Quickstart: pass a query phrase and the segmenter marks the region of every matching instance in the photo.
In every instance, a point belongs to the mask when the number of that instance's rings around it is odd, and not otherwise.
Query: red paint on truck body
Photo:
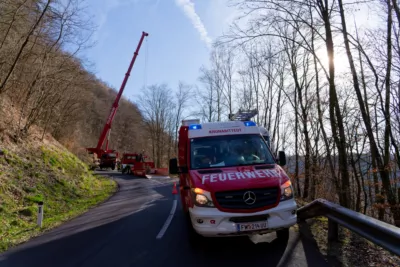
[[[215,168],[215,170],[221,170],[221,172],[201,174],[202,170],[190,170],[188,176],[190,180],[192,188],[200,188],[210,192],[215,206],[220,210],[225,212],[240,213],[252,213],[276,207],[279,203],[281,195],[280,186],[289,180],[289,179],[285,173],[279,165],[275,164],[274,168],[264,169],[255,169],[256,166],[245,166],[221,168]],[[221,207],[216,198],[215,193],[229,191],[258,189],[259,188],[278,188],[278,194],[275,202],[271,205],[253,209],[230,209]],[[203,179],[206,174],[210,179]],[[211,171],[207,168],[207,172]],[[275,172],[275,176],[271,174]]]
[[[280,186],[290,179],[278,164],[265,164],[262,166],[268,166],[264,169],[256,169],[257,165],[226,167],[219,167],[203,169],[190,170],[191,155],[190,154],[190,144],[188,134],[188,126],[181,126],[179,132],[178,151],[178,164],[181,169],[186,169],[188,172],[179,174],[180,182],[180,191],[181,199],[184,211],[194,206],[191,190],[183,188],[201,188],[211,193],[212,199],[214,204],[220,211],[236,213],[252,213],[273,208],[279,204],[281,195],[281,191]],[[250,209],[236,209],[223,208],[218,202],[215,193],[222,192],[241,190],[261,189],[262,188],[276,188],[278,191],[276,201],[271,205]],[[213,174],[212,170],[219,170]]]

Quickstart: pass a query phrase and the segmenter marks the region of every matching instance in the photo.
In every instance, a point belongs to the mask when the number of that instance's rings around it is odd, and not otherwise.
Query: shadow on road
[[[119,177],[119,179],[128,180],[148,180],[148,178],[144,177],[140,177],[129,174],[121,174]]]
[[[32,267],[39,266],[66,267],[74,266],[81,267],[92,266],[96,267],[109,266],[115,267],[122,266],[126,267],[181,266],[288,266],[313,266],[322,267],[327,265],[321,260],[321,255],[315,250],[308,250],[308,240],[303,241],[298,233],[292,232],[288,243],[280,243],[274,238],[267,242],[255,244],[247,237],[235,238],[208,238],[193,246],[189,242],[188,229],[179,203],[173,220],[162,239],[155,239],[170,213],[173,199],[171,184],[151,189],[144,187],[149,183],[137,180],[133,181],[124,180],[119,174],[121,190],[107,202],[79,217],[50,232],[0,256],[0,267]]]
[[[98,207],[56,228],[41,236],[35,238],[28,242],[10,250],[0,256],[0,266],[15,267],[24,266],[83,266],[86,261],[100,256],[105,251],[112,254],[120,255],[124,245],[132,247],[144,240],[154,240],[170,209],[171,186],[165,186],[155,191],[133,185],[122,185],[122,190]],[[94,264],[89,266],[114,266],[115,261],[113,257],[106,260],[99,265]],[[155,227],[148,227],[154,220],[158,221]],[[127,258],[133,254],[129,251],[125,251]]]
[[[274,233],[253,238],[253,241],[246,237],[203,238],[198,245],[190,243],[188,224],[185,221],[180,202],[178,202],[178,207],[172,224],[153,254],[158,256],[154,259],[146,258],[132,266],[145,266],[146,262],[150,266],[234,266],[310,266],[323,267],[328,265],[320,253],[316,249],[312,250],[312,244],[307,240],[303,240],[302,236],[296,231],[291,231],[289,240],[286,242],[278,242]],[[306,248],[310,257],[306,257]],[[255,245],[254,240],[260,242]]]
[[[190,258],[188,262],[191,266],[193,263],[211,266],[247,266],[248,264],[260,266],[278,266],[282,259],[287,247],[288,243],[279,243],[276,239],[271,242],[260,243],[256,244],[252,243],[249,238],[245,237],[241,238],[222,238],[210,239],[204,242],[203,247],[197,250],[192,251],[191,261]],[[184,266],[183,263],[178,266]]]
[[[160,176],[150,174],[150,176],[155,176],[152,178],[144,177],[140,176],[136,176],[132,174],[128,174],[128,173],[123,174],[120,172],[115,171],[115,172],[103,172],[98,171],[98,172],[93,175],[102,176],[106,176],[113,177],[117,176],[119,178],[117,179],[125,180],[129,180],[127,181],[134,180],[149,180],[156,179],[154,180],[161,179],[167,179],[171,181],[177,181],[177,179],[174,180],[174,179],[164,175],[160,175]]]
[[[327,256],[328,257],[323,256],[319,250],[317,243],[311,231],[310,225],[306,222],[300,222],[302,223],[298,223],[302,238],[301,238],[304,249],[305,255],[307,259],[311,259],[316,252],[316,251],[322,255],[329,265],[333,266],[337,266],[338,267],[343,265],[335,257]]]
[[[97,170],[96,173],[93,174],[96,176],[103,176],[114,177],[118,177],[118,179],[128,180],[139,179],[147,180],[149,178],[145,177],[141,177],[135,176],[132,174],[126,174],[128,173],[123,174],[119,171],[103,171]]]

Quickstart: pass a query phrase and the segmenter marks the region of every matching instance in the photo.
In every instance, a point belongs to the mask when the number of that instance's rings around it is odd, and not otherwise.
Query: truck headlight
[[[284,200],[292,199],[294,197],[292,184],[291,183],[289,179],[288,181],[281,185],[281,197],[280,201],[286,201]]]
[[[194,202],[196,206],[203,207],[214,207],[214,205],[211,197],[211,193],[205,190],[198,188],[193,188],[192,191],[194,198]]]

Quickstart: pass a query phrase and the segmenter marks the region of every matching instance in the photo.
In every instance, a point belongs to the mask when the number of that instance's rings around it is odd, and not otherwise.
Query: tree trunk
[[[31,29],[25,38],[25,39],[18,52],[12,64],[3,81],[1,82],[0,87],[0,95],[5,89],[5,87],[19,60],[25,48],[28,43],[30,38],[36,29],[39,25],[47,11],[50,5],[52,0],[48,0],[43,10],[42,11],[40,16]]]
[[[353,79],[353,85],[356,92],[357,97],[359,104],[362,116],[368,135],[370,141],[372,145],[373,150],[370,152],[375,159],[378,166],[378,170],[381,177],[384,191],[383,194],[387,197],[388,201],[391,206],[393,215],[396,219],[400,226],[400,211],[397,205],[396,195],[394,191],[391,187],[390,181],[389,172],[386,165],[379,152],[377,144],[375,138],[373,134],[371,123],[367,115],[362,97],[358,79],[357,73],[351,52],[348,36],[345,17],[343,5],[343,0],[338,0],[339,7],[342,26],[343,37]],[[391,12],[390,1],[388,0],[388,41],[391,37],[391,33],[392,17]],[[387,126],[386,125],[385,134],[387,130]],[[391,45],[391,38],[389,42]]]
[[[323,139],[326,150],[326,156],[332,177],[332,178],[334,182],[338,180],[332,159],[330,146],[327,134],[325,129],[325,125],[323,119],[323,113],[321,107],[320,87],[319,78],[319,73],[316,55],[313,52],[313,59],[315,75],[316,86],[317,106],[318,120],[322,134]],[[311,46],[313,51],[316,51],[315,46],[315,33],[313,30],[312,33]],[[311,7],[309,7],[311,16],[311,23],[314,24],[313,19]]]
[[[339,170],[341,178],[339,190],[338,194],[340,203],[343,207],[348,207],[350,202],[349,185],[349,181],[348,164],[346,150],[346,140],[344,128],[343,119],[338,101],[335,83],[334,49],[333,38],[330,20],[330,13],[326,6],[325,8],[323,2],[320,0],[318,2],[321,9],[321,13],[323,17],[326,36],[326,44],[329,61],[329,105],[330,119],[333,137],[338,150],[339,166]]]
[[[294,111],[295,117],[295,177],[297,185],[297,193],[300,198],[302,197],[299,179],[299,152],[298,145],[299,141],[298,134],[298,111],[297,113],[298,107],[297,93],[297,89],[295,86],[295,101],[294,99],[295,105],[295,113]]]

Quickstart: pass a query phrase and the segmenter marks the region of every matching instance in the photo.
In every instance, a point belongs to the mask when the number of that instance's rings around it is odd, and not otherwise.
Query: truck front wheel
[[[190,245],[194,248],[197,248],[202,246],[202,244],[201,244],[204,239],[204,237],[197,233],[193,227],[190,217],[189,212],[184,212],[184,216],[185,218],[188,236],[189,241]]]
[[[278,241],[283,243],[284,242],[288,242],[289,238],[289,228],[287,228],[280,230],[276,231]]]

